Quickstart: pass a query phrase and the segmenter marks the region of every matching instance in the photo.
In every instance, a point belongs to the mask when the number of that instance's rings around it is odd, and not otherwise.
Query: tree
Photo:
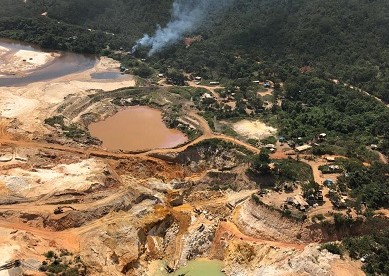
[[[317,194],[320,188],[320,185],[314,181],[310,180],[312,181],[306,182],[306,183],[302,185],[303,194],[305,198],[308,198],[309,196]]]
[[[183,86],[185,85],[186,78],[184,74],[181,71],[177,70],[169,70],[166,76],[169,83],[176,85]]]
[[[153,74],[153,70],[145,64],[143,62],[139,67],[134,70],[134,74],[139,76],[143,78],[147,78],[151,76]]]
[[[269,154],[261,152],[253,157],[250,168],[255,173],[264,175],[269,174],[270,174],[270,168],[269,163],[271,162],[270,159]]]

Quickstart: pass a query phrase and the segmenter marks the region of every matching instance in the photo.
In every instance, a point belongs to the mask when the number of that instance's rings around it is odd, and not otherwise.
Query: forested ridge
[[[233,79],[252,76],[257,70],[257,62],[270,63],[282,81],[291,71],[303,68],[316,71],[324,76],[339,79],[359,87],[376,95],[385,101],[389,101],[389,33],[389,2],[382,0],[330,0],[326,1],[314,0],[287,1],[283,0],[238,0],[223,14],[215,15],[204,22],[194,35],[203,35],[204,41],[193,44],[188,50],[180,43],[168,48],[157,57],[158,61],[207,76]],[[0,35],[36,42],[46,47],[66,49],[62,43],[44,44],[44,36],[50,35],[51,40],[59,39],[61,32],[53,32],[57,20],[70,24],[62,26],[62,30],[75,28],[72,25],[116,34],[102,38],[96,38],[96,34],[78,31],[80,37],[84,36],[91,40],[84,50],[97,53],[108,44],[113,48],[130,48],[137,39],[144,33],[152,34],[157,24],[164,25],[169,20],[172,0],[159,1],[123,0],[36,0],[20,1],[0,0],[1,8]],[[43,30],[41,34],[31,35],[29,25],[36,26],[41,25]],[[49,19],[42,20],[41,14],[47,11]],[[33,20],[22,25],[23,18]],[[78,47],[73,47],[78,51],[84,51]],[[11,32],[10,26],[16,31]]]

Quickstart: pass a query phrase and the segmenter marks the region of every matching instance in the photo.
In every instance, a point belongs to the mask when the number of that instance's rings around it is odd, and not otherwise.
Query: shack
[[[313,147],[307,144],[304,144],[304,145],[296,147],[295,150],[300,153],[301,152],[303,152],[312,148]]]
[[[320,133],[318,136],[319,140],[325,140],[327,136],[327,134],[325,133]]]
[[[299,210],[304,211],[309,207],[309,205],[301,195],[296,195],[293,200],[294,204]]]

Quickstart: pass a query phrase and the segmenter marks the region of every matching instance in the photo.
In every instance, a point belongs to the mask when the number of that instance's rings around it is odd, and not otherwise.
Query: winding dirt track
[[[255,153],[260,153],[259,149],[251,145],[228,136],[220,134],[214,134],[204,118],[194,112],[192,112],[188,115],[193,118],[198,122],[203,134],[202,136],[189,143],[179,147],[171,149],[160,149],[152,150],[140,153],[125,153],[111,152],[96,148],[89,148],[75,147],[63,145],[32,141],[11,139],[4,134],[0,138],[0,145],[17,146],[21,147],[34,148],[63,151],[71,153],[80,154],[87,156],[92,156],[104,158],[123,159],[132,159],[135,157],[147,159],[156,159],[149,156],[150,154],[163,153],[178,153],[184,151],[189,147],[197,144],[203,141],[213,139],[224,140],[222,141],[230,142],[236,145],[241,146]]]

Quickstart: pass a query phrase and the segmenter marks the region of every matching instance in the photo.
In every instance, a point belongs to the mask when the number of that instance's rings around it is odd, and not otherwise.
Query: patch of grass
[[[239,134],[231,127],[229,125],[223,124],[221,127],[221,132],[226,135],[232,137],[239,137]]]
[[[278,179],[278,181],[300,181],[302,182],[309,181],[313,180],[313,175],[312,170],[310,166],[304,163],[291,159],[283,159],[279,160],[273,160],[276,165],[276,169],[275,173]]]
[[[213,112],[209,111],[204,111],[206,112],[201,112],[201,117],[202,115],[207,122],[210,128],[214,131],[215,131],[215,127],[214,122],[215,114]]]
[[[277,138],[273,136],[268,137],[263,139],[261,139],[261,143],[265,145],[268,144],[276,144],[277,140]]]

